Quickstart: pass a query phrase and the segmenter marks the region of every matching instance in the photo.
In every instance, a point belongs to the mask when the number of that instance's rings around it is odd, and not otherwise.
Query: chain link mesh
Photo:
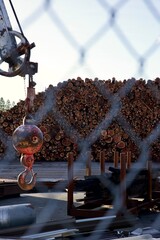
[[[87,77],[94,79],[93,84],[101,95],[110,102],[110,108],[108,113],[106,113],[103,119],[93,131],[85,137],[81,137],[78,131],[71,125],[60,111],[56,108],[55,97],[52,92],[48,91],[43,106],[36,111],[35,118],[37,125],[41,123],[43,118],[52,110],[55,118],[59,126],[63,128],[67,136],[73,135],[77,135],[77,142],[80,152],[75,162],[85,166],[87,157],[92,146],[100,136],[102,131],[109,128],[112,122],[116,120],[134,142],[139,150],[138,160],[135,164],[137,171],[136,173],[131,171],[127,176],[128,182],[132,182],[150,158],[150,149],[153,143],[159,139],[160,131],[160,126],[159,122],[147,136],[142,139],[138,134],[133,131],[132,127],[122,112],[122,99],[130,93],[132,89],[136,84],[136,78],[141,77],[147,82],[147,86],[158,101],[160,100],[159,88],[146,78],[155,78],[159,73],[159,43],[155,41],[158,40],[158,30],[152,39],[149,35],[147,40],[147,34],[154,33],[149,28],[147,19],[145,24],[137,21],[135,10],[139,15],[142,12],[137,8],[135,9],[136,4],[145,10],[145,17],[148,18],[159,28],[160,16],[160,5],[159,1],[144,0],[139,1],[127,0],[114,1],[100,0],[89,0],[81,1],[82,6],[85,5],[92,10],[92,4],[96,9],[95,16],[101,23],[99,26],[93,21],[96,27],[91,27],[92,31],[85,28],[85,24],[82,13],[86,13],[84,9],[79,13],[76,7],[77,1],[47,0],[37,1],[37,5],[33,12],[30,6],[30,15],[23,22],[24,29],[30,29],[32,25],[39,24],[41,18],[46,15],[50,22],[50,35],[46,35],[44,46],[46,48],[47,40],[52,34],[52,29],[63,37],[63,41],[59,41],[77,55],[70,65],[67,62],[71,55],[63,56],[66,60],[66,62],[62,59],[58,60],[58,65],[62,60],[62,64],[68,66],[68,68],[60,66],[63,77],[59,75],[59,80],[77,78],[82,68],[82,75],[87,74]],[[105,79],[105,76],[109,78],[116,77],[122,81],[128,78],[131,78],[115,93],[109,91],[104,86],[104,82],[95,78]],[[0,128],[0,138],[2,142],[6,147],[5,155],[2,161],[5,165],[10,164],[11,160],[10,156],[15,156],[11,146],[12,144],[11,139]],[[71,14],[80,19],[71,26],[67,24],[68,18],[62,14],[73,4],[76,12]],[[125,21],[133,21],[137,22],[136,28],[134,33],[135,26],[133,23],[133,31],[131,34],[127,29],[123,19],[124,9],[128,7],[133,8],[126,17]],[[114,196],[114,206],[122,207],[117,193],[119,189],[110,184],[109,188]],[[46,218],[54,215],[54,211],[50,212],[50,201],[48,201],[44,209],[39,216],[45,214]],[[54,51],[56,47],[60,50],[62,46],[54,46],[52,51],[52,46],[47,46],[52,54],[54,60]],[[96,229],[106,228],[106,222],[102,220]],[[107,215],[115,215],[119,209],[118,208],[109,211]],[[86,17],[86,27],[87,25],[87,19],[91,25],[93,15]],[[115,75],[111,77],[110,68],[113,64]],[[42,27],[42,38],[44,38],[43,33],[45,34],[45,21]],[[116,55],[117,46],[120,46],[120,56]],[[138,44],[133,41],[132,34],[136,36]],[[88,239],[98,239],[93,233]],[[82,33],[79,31],[73,31],[74,28],[81,28]],[[125,74],[125,68],[130,75]],[[145,41],[143,33],[146,39],[146,44],[142,41]],[[115,46],[115,52],[113,45],[118,42]],[[79,34],[83,35],[79,39]],[[155,223],[159,220],[155,218]],[[80,25],[81,21],[84,26]],[[105,45],[105,53],[103,48]],[[112,47],[112,52],[109,51]],[[52,44],[54,45],[54,39]]]

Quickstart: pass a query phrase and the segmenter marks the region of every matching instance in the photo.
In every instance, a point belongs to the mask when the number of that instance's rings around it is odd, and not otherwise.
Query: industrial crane
[[[11,0],[9,0],[10,5],[13,12],[19,28],[19,32],[13,30],[5,5],[3,0],[0,0],[0,75],[7,77],[11,77],[20,76],[25,78],[27,74],[29,78],[29,85],[27,89],[27,97],[25,103],[25,116],[23,120],[23,124],[16,129],[13,134],[13,145],[16,150],[21,153],[21,157],[20,161],[25,168],[23,172],[18,175],[18,184],[21,188],[25,190],[29,190],[33,188],[35,184],[36,180],[36,173],[33,172],[32,166],[34,162],[34,158],[33,154],[40,150],[43,140],[43,135],[41,131],[38,127],[34,125],[34,121],[32,117],[33,106],[35,94],[35,88],[34,88],[36,84],[33,80],[33,76],[38,70],[38,64],[30,61],[31,49],[36,45],[33,43],[30,44],[26,37],[25,37],[20,24],[18,18]],[[31,180],[27,183],[27,175],[31,173]]]
[[[9,0],[12,9],[18,25],[20,30],[20,32],[14,31],[12,28],[7,12],[5,5],[3,0],[0,0],[0,61],[1,67],[4,62],[9,65],[8,66],[8,70],[6,70],[0,69],[0,75],[2,75],[8,77],[13,77],[18,75],[23,77],[28,74],[31,78],[35,73],[37,73],[38,68],[38,64],[30,61],[31,49],[36,46],[35,45],[34,43],[29,43],[26,37],[25,37],[21,27],[17,16],[12,3],[11,0]],[[17,41],[18,40],[21,42],[17,43]]]

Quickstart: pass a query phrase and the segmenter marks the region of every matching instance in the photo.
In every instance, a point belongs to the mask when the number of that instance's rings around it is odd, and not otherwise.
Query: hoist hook
[[[29,190],[33,189],[36,183],[36,177],[37,173],[34,173],[32,168],[31,170],[27,168],[19,174],[17,178],[17,181],[20,188],[24,190]],[[29,173],[31,173],[32,176],[29,182],[28,180],[27,182],[26,178]]]
[[[33,166],[34,162],[34,157],[35,156],[31,155],[22,154],[20,159],[20,163],[26,168],[28,168],[28,170],[31,170]]]

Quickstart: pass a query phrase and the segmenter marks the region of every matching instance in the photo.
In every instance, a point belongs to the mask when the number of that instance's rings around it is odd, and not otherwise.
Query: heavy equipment
[[[21,157],[20,161],[25,168],[18,176],[18,186],[24,190],[29,190],[33,188],[35,184],[36,180],[36,175],[33,171],[32,167],[34,162],[33,154],[41,149],[43,140],[43,136],[41,131],[38,127],[34,125],[34,120],[32,115],[34,108],[35,88],[34,88],[36,84],[33,80],[33,75],[38,72],[38,64],[30,61],[31,51],[32,48],[35,47],[35,43],[29,43],[23,32],[19,21],[13,5],[11,0],[9,2],[19,28],[19,32],[12,29],[12,27],[7,11],[6,7],[3,0],[0,0],[0,75],[7,77],[11,77],[20,76],[24,78],[28,76],[29,81],[29,85],[27,89],[27,96],[25,102],[25,115],[23,119],[23,124],[16,129],[13,134],[13,145],[16,150],[21,153]],[[31,181],[27,182],[27,177],[30,173],[31,177]],[[27,142],[27,145],[24,144]]]

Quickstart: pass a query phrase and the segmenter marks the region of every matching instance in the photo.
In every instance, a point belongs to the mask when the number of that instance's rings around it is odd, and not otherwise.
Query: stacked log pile
[[[159,123],[160,117],[160,79],[158,78],[152,81],[144,81],[143,79],[135,80],[128,80],[118,81],[114,79],[110,80],[86,79],[84,80],[79,77],[76,79],[70,79],[59,84],[54,88],[51,84],[46,91],[37,94],[34,103],[34,115],[37,119],[37,124],[44,134],[44,143],[40,152],[36,153],[36,160],[55,161],[62,161],[67,159],[67,153],[72,151],[76,159],[81,149],[83,140],[87,138],[87,143],[90,148],[90,153],[92,160],[99,161],[100,151],[105,150],[105,157],[106,161],[113,161],[113,157],[114,151],[121,151],[130,150],[132,153],[132,161],[136,161],[141,151],[139,148],[141,142],[149,136],[154,130],[156,134],[156,129]],[[7,138],[11,138],[13,131],[21,124],[25,114],[24,105],[24,101],[21,100],[16,106],[5,112],[0,112],[0,158],[4,157],[6,147],[5,142]],[[159,161],[160,153],[160,140],[157,136],[150,145],[150,155],[153,161]],[[116,114],[112,113],[116,110]]]

